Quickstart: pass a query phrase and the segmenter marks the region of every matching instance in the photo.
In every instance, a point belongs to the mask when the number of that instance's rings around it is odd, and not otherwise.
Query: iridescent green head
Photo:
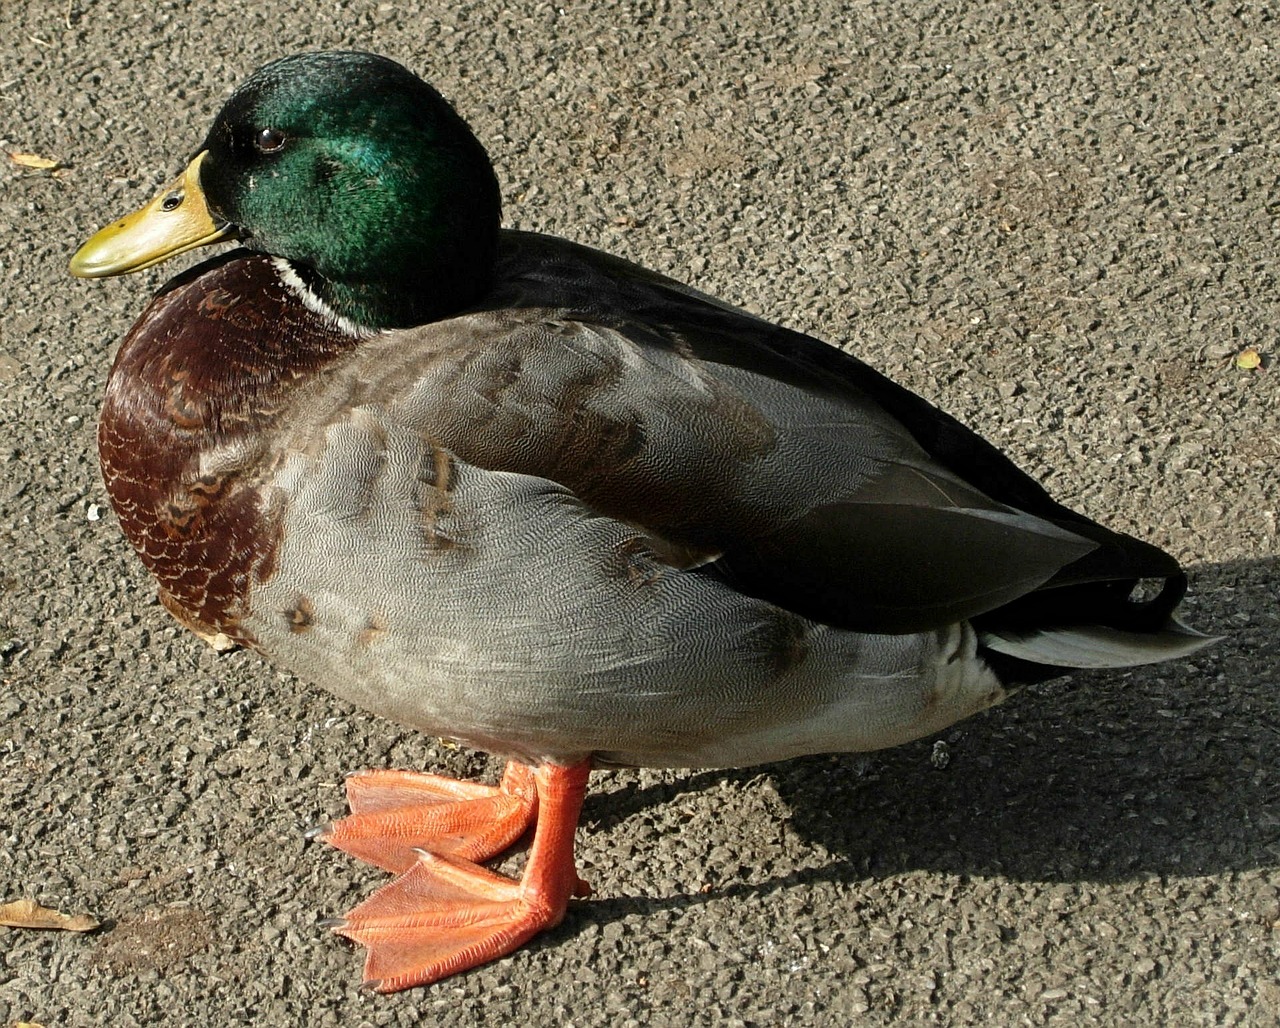
[[[102,231],[73,260],[72,271],[92,276],[136,270],[205,242],[236,235],[252,248],[290,260],[314,292],[338,314],[366,327],[383,328],[416,324],[451,313],[476,301],[489,286],[498,235],[501,196],[485,149],[440,94],[403,67],[385,58],[358,52],[323,52],[289,56],[260,68],[237,89],[217,117],[198,158],[186,174],[135,217],[147,220],[147,233],[127,219]],[[188,224],[168,237],[154,223],[181,215]],[[147,237],[135,245],[126,235]]]

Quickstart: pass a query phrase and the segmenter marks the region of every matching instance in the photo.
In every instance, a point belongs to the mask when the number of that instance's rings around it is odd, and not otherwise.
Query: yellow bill
[[[84,278],[99,278],[140,271],[194,248],[220,241],[235,234],[231,225],[215,222],[209,210],[199,183],[199,169],[208,151],[201,151],[180,175],[143,208],[100,230],[85,242],[69,262],[72,275]]]

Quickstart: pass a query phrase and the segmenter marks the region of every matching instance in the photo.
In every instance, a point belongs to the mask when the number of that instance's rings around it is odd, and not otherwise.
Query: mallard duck
[[[1063,507],[977,434],[840,350],[745,313],[632,264],[557,238],[500,228],[500,192],[486,151],[441,95],[401,65],[361,52],[292,55],[260,68],[233,93],[187,169],[144,208],[92,236],[70,263],[83,278],[125,274],[221,239],[244,244],[177,277],[154,298],[122,343],[106,391],[98,438],[103,476],[121,524],[178,620],[209,641],[232,640],[381,716],[509,758],[497,787],[408,771],[367,771],[347,781],[351,815],[316,835],[398,876],[332,926],[367,947],[365,979],[382,992],[428,983],[506,954],[563,917],[570,898],[588,893],[574,866],[574,831],[592,767],[744,766],[809,754],[886,748],[933,733],[1063,669],[1125,666],[1184,657],[1209,642],[1174,618],[1187,580],[1170,555]],[[518,881],[483,866],[531,830],[530,856]]]

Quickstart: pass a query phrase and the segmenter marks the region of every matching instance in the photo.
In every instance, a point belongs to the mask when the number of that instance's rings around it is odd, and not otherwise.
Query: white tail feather
[[[980,634],[981,644],[996,652],[1034,663],[1079,669],[1131,667],[1186,657],[1222,638],[1200,634],[1172,620],[1164,629],[1153,633],[1130,632],[1103,626],[1081,626],[1041,629],[1026,633],[985,631]]]

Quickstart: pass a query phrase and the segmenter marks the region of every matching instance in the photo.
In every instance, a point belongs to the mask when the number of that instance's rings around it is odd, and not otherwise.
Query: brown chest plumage
[[[109,379],[99,429],[99,455],[106,488],[125,533],[159,584],[162,602],[180,621],[203,635],[223,633],[242,643],[254,644],[238,624],[250,585],[271,576],[278,539],[279,511],[267,479],[295,394],[359,341],[326,324],[283,283],[271,259],[241,252],[205,265],[177,279],[152,301],[122,343]]]

